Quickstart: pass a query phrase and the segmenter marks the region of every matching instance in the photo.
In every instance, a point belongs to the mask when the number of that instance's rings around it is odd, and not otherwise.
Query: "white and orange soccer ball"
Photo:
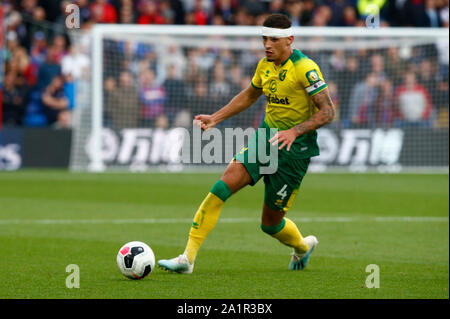
[[[155,256],[153,250],[146,244],[142,242],[138,241],[132,241],[122,246],[119,251],[117,255],[117,264],[119,269],[123,275],[131,279],[141,279],[149,275],[153,271],[155,264]]]

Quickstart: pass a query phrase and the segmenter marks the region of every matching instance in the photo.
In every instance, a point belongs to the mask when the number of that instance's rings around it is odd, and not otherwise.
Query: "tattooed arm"
[[[312,99],[315,104],[319,110],[306,121],[285,131],[280,131],[273,137],[269,141],[274,145],[281,143],[279,147],[280,150],[287,145],[287,151],[289,151],[292,144],[298,136],[300,136],[317,129],[329,123],[333,120],[335,113],[334,106],[330,96],[327,88],[321,92],[313,96]]]
[[[329,123],[333,120],[335,114],[333,102],[332,101],[327,88],[311,98],[319,110],[311,118],[304,122],[294,127],[293,128],[299,137],[304,134],[317,129]]]

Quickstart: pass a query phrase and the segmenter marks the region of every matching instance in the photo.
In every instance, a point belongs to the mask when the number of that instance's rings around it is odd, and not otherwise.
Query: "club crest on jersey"
[[[269,84],[269,88],[270,92],[275,93],[277,90],[277,84],[276,80],[274,80],[272,79]]]
[[[308,72],[307,71],[306,76],[307,78],[311,85],[319,81],[320,79],[320,78],[317,71],[316,70],[312,70]]]
[[[287,70],[282,70],[279,74],[279,78],[282,82],[286,77]]]

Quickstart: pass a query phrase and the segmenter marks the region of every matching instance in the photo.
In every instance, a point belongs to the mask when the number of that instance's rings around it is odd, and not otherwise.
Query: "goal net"
[[[211,114],[225,105],[238,93],[249,85],[259,60],[265,56],[259,27],[96,25],[88,32],[72,34],[73,51],[90,58],[90,69],[78,79],[70,169],[98,171],[118,169],[122,170],[145,171],[153,168],[168,170],[206,169],[226,165],[245,144],[264,118],[266,99],[264,95],[247,110],[221,123],[216,129],[202,132],[191,124],[195,114]],[[337,111],[334,122],[318,130],[321,155],[312,160],[311,169],[318,171],[334,168],[356,171],[377,170],[383,172],[395,172],[403,170],[448,169],[448,147],[449,105],[448,84],[449,50],[448,29],[388,28],[375,29],[357,28],[294,28],[294,48],[298,49],[315,61],[321,69]]]

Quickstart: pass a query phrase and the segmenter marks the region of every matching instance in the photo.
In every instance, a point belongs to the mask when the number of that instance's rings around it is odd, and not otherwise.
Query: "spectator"
[[[64,86],[63,76],[55,76],[50,83],[46,88],[42,96],[42,101],[44,108],[44,112],[46,116],[48,125],[52,125],[56,128],[70,128],[70,122],[69,99],[65,96],[63,88]]]
[[[197,25],[207,25],[208,23],[209,18],[208,17],[208,13],[206,9],[204,8],[202,0],[195,0],[195,4],[192,14],[193,12],[194,24]]]
[[[244,26],[247,25],[254,25],[256,20],[254,17],[258,15],[252,15],[250,9],[248,9],[245,7],[239,7],[237,10],[235,18],[235,24],[238,25]]]
[[[70,46],[67,55],[63,58],[61,62],[62,70],[62,75],[70,75],[76,80],[80,79],[83,75],[87,74],[89,70],[90,62],[89,58],[85,55],[79,52],[79,50],[73,46]]]
[[[114,124],[112,122],[112,113],[114,113],[115,105],[114,97],[115,99],[114,93],[117,88],[117,86],[115,78],[111,76],[110,76],[105,79],[103,87],[104,87],[103,93],[104,105],[104,116],[105,126],[108,127],[114,127]]]
[[[343,26],[344,24],[344,15],[345,9],[350,8],[352,8],[351,3],[349,0],[338,0],[334,1],[327,1],[327,5],[330,7],[331,11],[331,18],[329,24],[331,26]]]
[[[189,100],[189,107],[194,115],[201,114],[210,114],[211,110],[215,109],[216,105],[214,105],[210,98],[208,94],[208,90],[207,79],[204,77],[199,77],[194,84],[193,93]]]
[[[353,126],[358,127],[372,127],[375,122],[375,102],[377,97],[378,91],[378,86],[377,77],[375,73],[370,73],[366,78],[364,82],[357,84],[353,90],[349,101],[351,121]]]
[[[395,97],[397,106],[397,115],[396,124],[401,126],[406,125],[413,125],[426,126],[430,125],[432,106],[431,98],[425,87],[417,83],[416,75],[412,72],[407,72],[404,78],[404,84],[398,87],[395,93]]]
[[[324,5],[319,7],[318,7],[315,12],[312,21],[312,25],[316,27],[323,27],[328,26],[332,18],[332,12],[330,8],[330,7]]]
[[[22,125],[25,110],[26,102],[26,90],[24,86],[17,85],[17,78],[15,74],[10,72],[5,75],[4,79],[3,96],[3,124],[6,125],[18,126]]]
[[[448,26],[448,0],[396,0],[392,1],[380,0],[302,0],[272,1],[250,0],[177,0],[16,0],[4,3],[7,48],[4,52],[5,71],[15,76],[15,87],[30,88],[34,85],[42,92],[56,75],[62,74],[64,78],[63,92],[69,101],[69,108],[77,105],[73,97],[75,85],[87,85],[79,81],[89,70],[89,57],[73,50],[65,33],[66,5],[74,3],[80,7],[82,31],[87,30],[98,22],[137,23],[140,17],[140,23],[179,24],[184,22],[184,15],[187,11],[186,22],[199,25],[211,24],[218,25],[260,25],[269,12],[286,12],[291,17],[293,26],[365,26],[365,21],[359,19],[357,10],[374,3],[383,6],[382,17],[387,17],[390,24],[395,25]],[[253,74],[257,62],[263,55],[260,38],[244,38],[248,50],[206,46],[194,49],[184,43],[157,45],[135,39],[124,41],[109,38],[104,40],[104,69],[105,87],[113,88],[105,97],[105,104],[113,105],[104,109],[120,108],[117,93],[123,83],[132,83],[123,94],[137,95],[137,116],[138,122],[131,120],[132,125],[139,125],[141,114],[138,91],[133,85],[132,77],[149,78],[142,70],[151,70],[153,74],[152,88],[163,88],[167,96],[163,99],[163,114],[169,115],[169,123],[186,123],[188,112],[180,113],[179,101],[197,99],[205,105],[214,109],[227,102],[230,92],[238,93],[243,87],[242,81]],[[439,112],[438,125],[443,127],[448,109],[448,39],[440,39],[435,43],[419,44],[408,47],[396,47],[376,49],[356,49],[357,55],[349,56],[348,46],[343,50],[338,49],[313,50],[314,44],[305,53],[315,56],[327,71],[329,87],[339,99],[340,124],[345,127],[352,121],[353,110],[358,109],[358,120],[353,124],[364,127],[376,125],[392,126],[393,108],[393,93],[398,86],[403,87],[405,69],[416,73],[416,82],[426,89],[431,101],[430,123]],[[80,38],[80,53],[88,54],[91,39],[83,32]],[[127,111],[121,108],[119,115],[115,114],[115,125],[131,125],[120,123],[119,116]],[[160,117],[147,123],[166,123],[168,118]],[[165,95],[149,89],[143,96]],[[206,44],[225,37],[204,38]],[[362,70],[372,74],[364,80],[361,74]],[[362,97],[367,103],[358,103],[356,96]],[[249,117],[253,118],[256,109],[252,109]],[[36,96],[37,102],[42,99],[38,92]],[[178,118],[174,119],[176,111],[181,114]],[[375,76],[377,85],[371,85]],[[132,76],[130,81],[126,79],[131,72]],[[338,89],[330,85],[334,82]],[[400,104],[396,102],[394,106],[398,108]],[[53,20],[57,25],[49,24]]]
[[[286,5],[287,9],[287,13],[289,16],[291,20],[292,24],[292,26],[301,26],[302,24],[302,20],[301,22],[302,17],[303,7],[303,3],[299,0],[289,0]]]
[[[140,126],[141,120],[141,103],[139,99],[138,91],[133,82],[133,75],[128,71],[124,71],[120,73],[118,86],[115,89],[115,81],[113,84],[109,78],[107,85],[109,87],[108,96],[106,107],[113,128],[117,129],[126,128],[135,128]]]
[[[33,41],[31,45],[30,55],[31,57],[32,63],[36,65],[40,65],[46,60],[47,50],[47,42],[43,32],[36,32],[33,37]]]
[[[419,27],[439,27],[441,23],[439,15],[437,11],[436,0],[419,0],[417,1],[408,1],[405,5],[404,9],[406,13],[405,14],[407,17],[406,23],[412,26]]]
[[[43,90],[48,86],[52,80],[56,76],[61,74],[61,67],[58,61],[58,49],[54,46],[49,46],[47,53],[47,58],[45,62],[39,67],[38,73],[37,90]]]
[[[160,13],[159,13],[157,5],[155,1],[150,0],[146,0],[142,5],[141,9],[141,13],[137,20],[138,24],[164,24],[164,19]]]
[[[437,104],[438,100],[438,80],[436,75],[437,73],[435,67],[429,59],[424,59],[420,64],[419,68],[419,72],[417,74],[417,79],[420,84],[424,86],[430,95],[431,100],[433,106]]]
[[[210,85],[209,95],[210,95],[213,102],[219,107],[223,106],[230,100],[231,94],[231,89],[230,85],[227,80],[224,66],[222,61],[218,60],[214,65],[212,81]]]
[[[335,76],[337,84],[340,97],[339,110],[339,116],[340,120],[344,126],[348,126],[350,118],[350,97],[352,93],[352,89],[362,80],[362,75],[360,69],[358,60],[356,56],[349,56],[346,60],[345,67],[342,71],[338,71]]]
[[[7,35],[14,36],[17,43],[18,44],[26,42],[27,32],[27,30],[25,24],[23,23],[23,19],[21,14],[20,13],[16,11],[12,11],[5,19],[4,24],[6,28],[6,31]]]
[[[50,38],[52,30],[49,26],[47,21],[45,20],[46,16],[45,10],[41,7],[36,7],[32,12],[26,25],[27,27],[27,32],[25,40],[24,38],[23,46],[28,50],[30,50],[34,38],[36,33],[40,33],[44,35],[46,39]]]
[[[76,3],[80,10],[80,17],[81,19],[80,24],[83,24],[88,21],[91,20],[91,13],[89,5],[89,0],[76,0]]]
[[[182,0],[169,0],[170,6],[174,13],[174,23],[179,25],[180,24],[185,24],[184,18],[185,14],[185,7]]]
[[[282,0],[274,0],[269,2],[269,14],[279,13],[282,14],[286,14],[286,12],[284,8],[284,1]]]
[[[386,4],[388,0],[357,0],[357,7],[359,15],[365,20],[367,16],[374,13],[373,7],[371,6],[376,5],[379,9],[380,12]]]
[[[162,0],[160,3],[160,9],[161,15],[163,18],[165,24],[175,24],[175,12],[171,7],[170,2],[167,0]]]
[[[385,68],[388,78],[392,81],[394,86],[396,87],[401,84],[404,73],[408,68],[408,63],[404,59],[400,57],[399,52],[399,48],[395,47],[392,47],[387,50],[385,57]]]
[[[175,66],[175,76],[177,79],[181,79],[183,74],[183,70],[186,65],[186,59],[180,47],[175,41],[171,40],[171,43],[167,45],[166,49],[159,54],[159,58],[166,69],[171,66]]]
[[[214,16],[213,16],[211,21],[211,25],[226,25],[226,21],[224,19],[222,15],[218,14],[214,14]]]
[[[394,90],[393,83],[388,80],[380,83],[380,91],[376,101],[376,108],[375,106],[376,112],[376,122],[378,126],[386,127],[390,127],[393,123],[395,107],[394,98]]]
[[[304,0],[303,3],[303,12],[301,25],[305,26],[313,24],[312,23],[315,7],[315,2],[312,0]]]
[[[168,114],[171,123],[175,115],[185,107],[187,98],[187,91],[185,83],[181,79],[177,77],[177,66],[171,64],[168,68],[168,76],[164,82],[163,86],[166,93],[167,98],[165,101],[164,109],[166,110],[166,114]]]
[[[241,6],[238,9],[239,12],[245,12],[248,16],[253,17],[264,13],[265,9],[261,1],[255,0],[242,0],[244,1],[240,2]],[[249,25],[250,25],[254,24],[250,22]]]
[[[238,64],[234,64],[231,68],[230,73],[230,87],[231,95],[234,96],[238,94],[243,88],[242,87],[242,82],[243,73],[241,68]]]
[[[441,127],[448,128],[449,126],[449,90],[448,79],[444,79],[438,83],[437,98],[437,106],[436,104],[438,114],[437,115],[436,123],[437,127]]]
[[[442,0],[441,7],[439,13],[439,17],[441,21],[443,27],[448,28],[449,28],[449,0]]]
[[[438,11],[437,8],[436,0],[425,0],[425,10],[424,23],[423,21],[424,26],[437,28],[441,26],[440,16]]]
[[[117,13],[115,7],[107,2],[106,0],[94,0],[94,1],[90,6],[91,16],[94,21],[98,23],[117,23],[118,19],[117,18]]]
[[[371,66],[371,71],[376,77],[378,82],[382,82],[386,80],[387,76],[385,72],[385,68],[384,59],[382,55],[380,54],[375,54],[370,58]]]
[[[157,119],[159,117],[164,115],[164,104],[166,100],[166,92],[163,86],[155,83],[155,73],[150,69],[146,69],[141,72],[139,80],[139,95],[140,99],[143,104],[143,118],[145,124],[150,125],[154,124],[153,120]]]
[[[358,15],[356,10],[354,6],[349,5],[345,7],[343,11],[343,15],[340,24],[340,26],[348,27],[352,27],[357,25],[358,19]]]
[[[214,0],[214,16],[218,16],[222,17],[224,22],[229,25],[234,24],[236,11],[239,5],[239,1],[237,0]]]
[[[26,51],[24,47],[20,47],[16,49],[14,54],[12,58],[12,62],[17,64],[17,71],[19,76],[23,77],[28,87],[32,87],[36,84],[37,78],[37,65],[31,63],[31,60]]]
[[[61,34],[54,36],[52,43],[54,48],[55,48],[57,57],[57,62],[60,63],[61,63],[62,59],[67,55],[67,42],[65,36]]]
[[[120,23],[127,24],[132,24],[136,22],[136,18],[135,16],[133,7],[129,5],[123,5],[120,10],[120,14],[119,12],[120,18]]]
[[[18,40],[17,33],[14,31],[9,31],[6,35],[7,45],[6,49],[4,53],[5,59],[7,61],[11,58],[16,49],[20,47],[19,41]]]

